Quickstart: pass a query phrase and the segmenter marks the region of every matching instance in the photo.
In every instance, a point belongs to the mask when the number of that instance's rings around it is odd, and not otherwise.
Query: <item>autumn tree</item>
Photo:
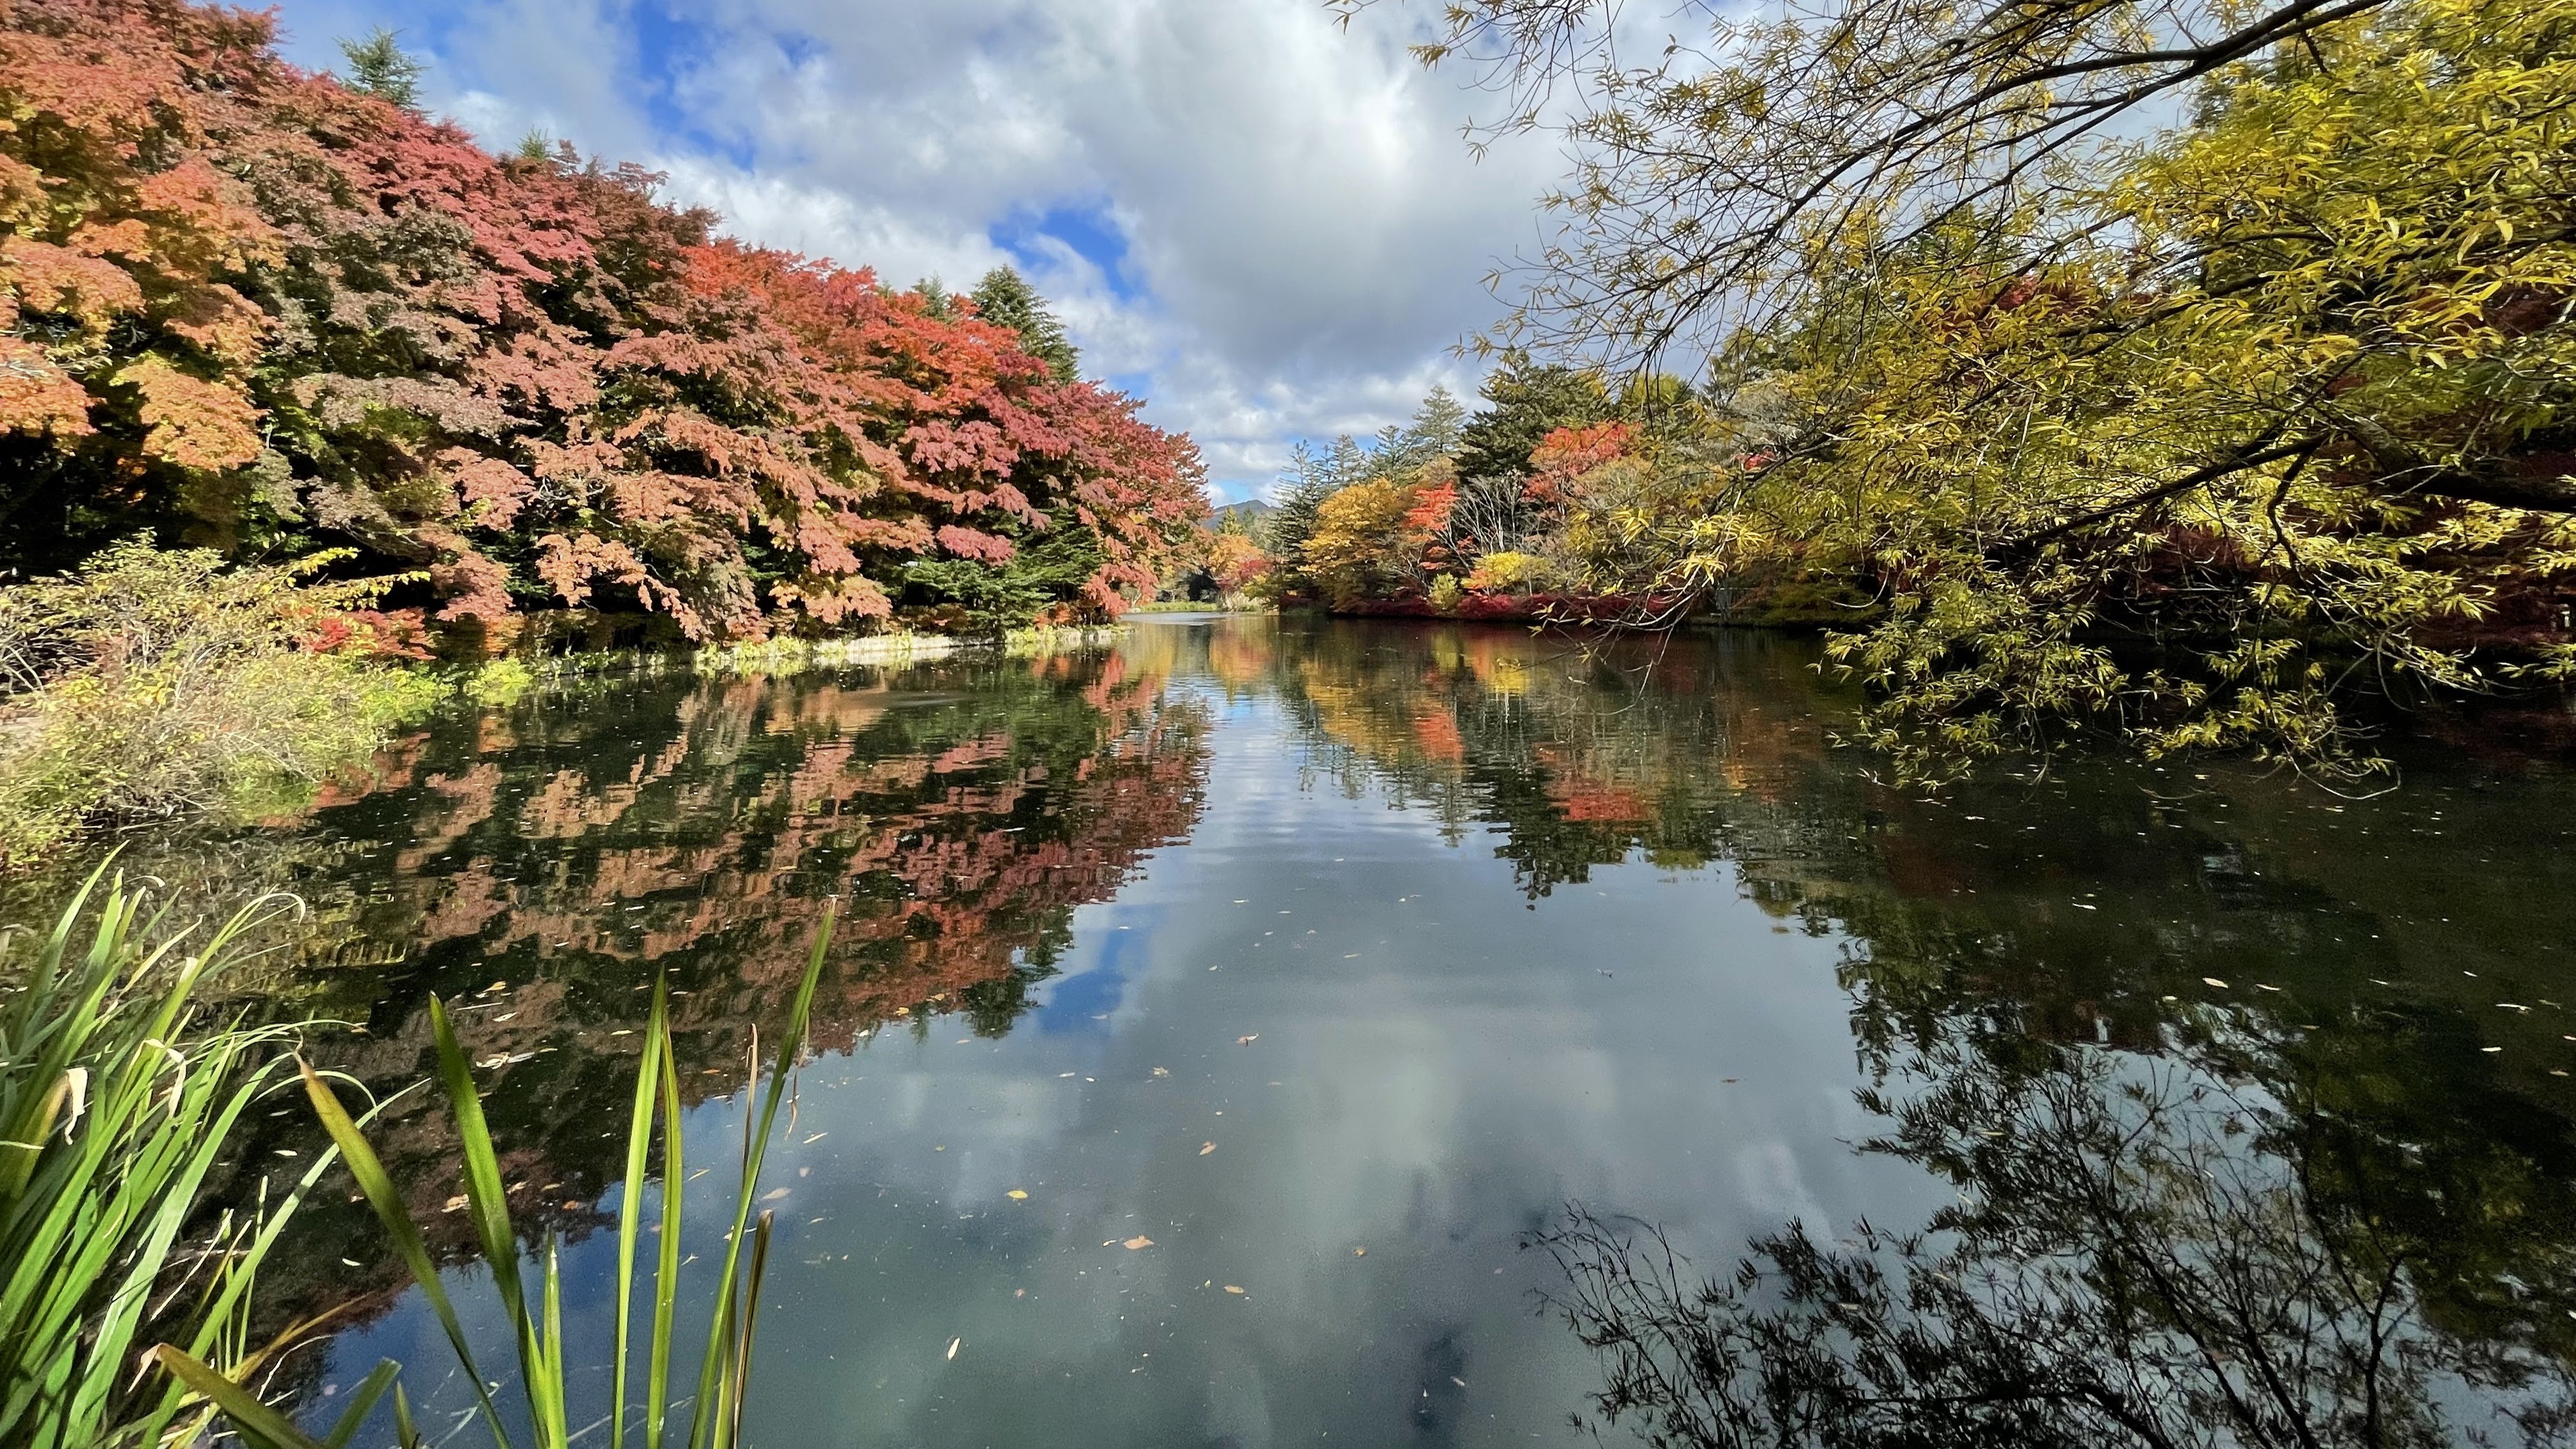
[[[281,64],[265,18],[159,0],[36,0],[0,18],[0,205],[12,230],[0,253],[7,319],[0,376],[0,564],[53,569],[134,531],[240,554],[353,547],[356,569],[423,574],[407,604],[466,643],[505,641],[533,609],[645,614],[690,639],[862,626],[911,606],[934,611],[968,582],[952,565],[996,571],[1041,554],[994,606],[1012,615],[1112,616],[1154,580],[1161,556],[1205,508],[1195,449],[1137,420],[1133,400],[1061,376],[1011,328],[974,318],[933,291],[893,292],[871,274],[711,239],[713,216],[660,203],[652,175],[533,147],[503,159],[399,103],[413,78],[384,36],[352,51],[362,91]]]
[[[2149,749],[2250,748],[2333,774],[2374,771],[2362,699],[2408,701],[2544,686],[2576,676],[2572,339],[2561,116],[2576,62],[2565,0],[2384,0],[2230,7],[2153,3],[1956,11],[1899,0],[1836,0],[1755,19],[1701,11],[1706,35],[1624,67],[1601,5],[1484,0],[1451,8],[1429,60],[1478,59],[1520,99],[1511,125],[1568,115],[1577,158],[1562,243],[1537,259],[1506,336],[1616,365],[1705,356],[1710,387],[1603,534],[1655,594],[1727,598],[1755,578],[1854,588],[1836,656],[1879,693],[1869,733],[1913,773],[1942,773],[1976,757],[2107,732]]]

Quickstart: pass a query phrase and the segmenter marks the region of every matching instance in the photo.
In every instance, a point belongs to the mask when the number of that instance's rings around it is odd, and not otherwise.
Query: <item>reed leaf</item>
[[[43,1449],[97,1449],[162,1441],[189,1411],[183,1393],[135,1374],[136,1349],[148,1330],[238,1368],[243,1361],[248,1282],[323,1162],[274,1208],[263,1206],[192,1248],[185,1240],[205,1186],[247,1109],[279,1074],[295,1029],[201,1020],[197,992],[243,953],[244,936],[288,903],[282,896],[256,900],[207,936],[179,929],[104,864],[79,887],[28,960],[0,963],[0,976],[12,989],[0,998],[0,1443]]]
[[[611,1449],[626,1441],[637,1253],[656,1133],[661,1137],[660,1241],[652,1286],[642,1429],[646,1449],[660,1449],[667,1434],[685,1176],[682,1106],[665,989],[657,986],[630,1116],[616,1265],[618,1318],[613,1349]],[[467,1204],[477,1240],[519,1349],[530,1449],[571,1449],[565,1374],[574,1357],[563,1333],[560,1246],[549,1237],[538,1255],[536,1301],[530,1301],[495,1150],[473,1082],[472,1067],[442,1002],[432,1001],[439,1081],[462,1143]],[[771,1213],[750,1222],[760,1174],[789,1078],[802,1048],[835,917],[827,907],[764,1085],[755,1034],[748,1087],[758,1106],[746,1114],[742,1169],[726,1253],[713,1285],[715,1305],[684,1440],[699,1449],[732,1449],[740,1440],[757,1312],[775,1229]],[[302,1065],[306,1094],[441,1326],[477,1398],[477,1407],[497,1449],[516,1449],[423,1236],[364,1133],[320,1074]],[[314,1449],[316,1441],[191,1355],[166,1346],[156,1356],[176,1379],[211,1402],[255,1449]],[[371,1408],[391,1384],[396,1440],[408,1449],[422,1441],[390,1362],[371,1375],[365,1405]]]

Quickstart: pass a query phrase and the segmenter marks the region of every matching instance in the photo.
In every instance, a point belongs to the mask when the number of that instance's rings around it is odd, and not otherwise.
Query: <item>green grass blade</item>
[[[257,1449],[332,1449],[307,1435],[249,1391],[180,1350],[165,1344],[154,1349],[152,1357],[166,1370],[220,1408],[236,1433]]]
[[[660,1061],[659,1075],[665,1148],[661,1193],[661,1230],[658,1251],[653,1327],[649,1356],[646,1420],[646,1449],[661,1449],[668,1406],[669,1373],[679,1276],[682,1205],[686,1182],[684,1146],[676,1066],[666,1017],[650,1046]]]
[[[617,1315],[614,1352],[611,1449],[624,1449],[635,1259],[655,1110],[659,1095],[660,1054],[655,1044],[666,1032],[667,978],[656,984],[631,1114],[619,1225],[617,1272]]]
[[[506,1444],[507,1438],[463,1329],[406,1204],[374,1152],[327,1084],[306,1064],[298,1060],[308,1097],[397,1251],[431,1305],[462,1368],[473,1383],[479,1404],[496,1443]]]
[[[734,1355],[733,1382],[729,1395],[731,1429],[728,1444],[742,1443],[742,1417],[747,1400],[751,1366],[751,1351],[756,1332],[759,1301],[773,1236],[774,1214],[764,1210],[757,1220],[743,1306],[740,1314],[741,1326],[739,1343]]]
[[[425,1449],[425,1442],[414,1421],[406,1394],[398,1383],[394,1390],[394,1411],[396,1423],[396,1438],[399,1449]]]
[[[550,1232],[544,1250],[541,1273],[541,1326],[539,1341],[545,1372],[544,1380],[531,1383],[531,1398],[538,1406],[537,1432],[543,1449],[568,1449],[569,1438],[563,1366],[566,1362],[563,1339],[558,1245]]]
[[[724,1260],[717,1282],[717,1306],[709,1334],[709,1348],[700,1374],[699,1407],[693,1408],[692,1447],[703,1445],[711,1416],[702,1409],[720,1390],[722,1352],[716,1346],[724,1343],[731,1328],[744,1237],[758,1190],[759,1175],[784,1095],[785,1084],[805,1038],[812,1003],[834,929],[837,906],[827,902],[819,921],[815,941],[784,1031],[778,1042],[776,1065],[770,1075],[756,1118],[747,1118],[742,1174]]]
[[[345,1449],[377,1402],[394,1383],[400,1368],[392,1359],[380,1363],[356,1389],[349,1404],[323,1441],[325,1449]]]
[[[469,1063],[442,1002],[433,996],[430,1005],[441,1082],[448,1097],[465,1164],[467,1208],[516,1341],[524,1395],[541,1444],[551,1419],[548,1402],[560,1391],[559,1375],[548,1363],[538,1324],[528,1305],[515,1232],[510,1222],[505,1187]]]

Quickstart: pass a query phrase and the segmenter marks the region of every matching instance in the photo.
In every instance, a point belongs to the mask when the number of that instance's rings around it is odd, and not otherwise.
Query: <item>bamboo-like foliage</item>
[[[667,986],[657,986],[632,1108],[618,1238],[616,1326],[610,1444],[625,1449],[633,1417],[645,1448],[732,1449],[739,1441],[757,1306],[772,1234],[772,1214],[752,1216],[763,1160],[805,1031],[834,920],[827,907],[763,1092],[756,1036],[748,1066],[757,1109],[746,1116],[740,1178],[694,1394],[678,1405],[670,1394],[680,1259],[681,1201],[686,1180],[680,1098],[669,1029]],[[514,1337],[524,1401],[524,1430],[497,1402],[418,1226],[385,1168],[330,1086],[308,1066],[302,1079],[313,1105],[443,1329],[495,1446],[504,1449],[566,1449],[575,1436],[567,1418],[566,1381],[571,1355],[563,1332],[557,1243],[550,1236],[538,1253],[536,1293],[530,1294],[495,1152],[465,1054],[442,1003],[431,1003],[440,1081],[465,1150],[467,1211]],[[235,1433],[256,1449],[342,1449],[390,1387],[398,1441],[407,1449],[423,1444],[391,1362],[379,1365],[329,1432],[317,1439],[192,1352],[165,1343],[155,1354],[176,1379],[220,1409]],[[656,1126],[664,1143],[658,1179],[659,1246],[651,1284],[651,1330],[644,1347],[644,1394],[630,1416],[639,1241]]]
[[[271,1351],[246,1341],[246,1314],[254,1271],[295,1205],[332,1158],[317,1159],[285,1197],[253,1214],[227,1214],[204,1239],[184,1241],[204,1183],[244,1112],[279,1076],[292,1028],[197,1022],[191,997],[240,952],[243,933],[286,904],[276,897],[246,908],[188,952],[191,932],[171,932],[141,892],[99,871],[86,881],[26,962],[0,971],[0,1291],[0,1443],[37,1449],[97,1449],[185,1438],[205,1416],[179,1389],[138,1375],[135,1348],[146,1333],[172,1339],[239,1377],[256,1369]]]

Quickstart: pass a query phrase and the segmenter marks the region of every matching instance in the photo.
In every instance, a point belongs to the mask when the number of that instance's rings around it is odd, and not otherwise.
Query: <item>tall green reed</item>
[[[83,885],[26,961],[10,961],[0,943],[0,1286],[0,1443],[42,1449],[105,1449],[187,1438],[207,1414],[177,1387],[141,1374],[135,1346],[149,1336],[172,1339],[238,1377],[255,1370],[274,1348],[248,1342],[250,1294],[258,1263],[330,1157],[315,1160],[285,1197],[245,1213],[228,1213],[193,1241],[185,1239],[205,1184],[246,1109],[281,1077],[294,1029],[202,1020],[192,996],[241,953],[242,937],[266,915],[293,905],[279,897],[247,906],[193,950],[139,891],[100,867]]]
[[[758,1110],[746,1114],[739,1182],[693,1393],[678,1402],[671,1397],[685,1173],[682,1110],[669,1024],[667,985],[657,985],[630,1116],[616,1264],[617,1300],[609,1444],[622,1449],[637,1430],[644,1448],[735,1449],[740,1444],[759,1298],[773,1234],[772,1213],[752,1214],[763,1162],[806,1028],[833,927],[833,913],[826,910],[763,1089],[757,1032],[749,1055],[750,1091]],[[559,1247],[550,1234],[538,1252],[535,1292],[530,1292],[498,1162],[466,1056],[441,1001],[431,1005],[440,1083],[464,1149],[466,1209],[514,1341],[525,1415],[523,1427],[504,1415],[416,1223],[381,1162],[330,1086],[307,1066],[302,1077],[309,1098],[421,1291],[476,1397],[475,1408],[498,1449],[567,1449],[576,1436],[569,1423],[566,1384],[572,1357],[562,1329]],[[395,1434],[404,1449],[424,1445],[393,1363],[382,1363],[363,1383],[329,1431],[316,1438],[191,1351],[164,1344],[155,1355],[177,1380],[218,1407],[236,1434],[256,1449],[343,1449],[390,1388]],[[660,1236],[650,1284],[650,1328],[643,1346],[642,1400],[633,1400],[638,1253],[648,1195],[654,1198]],[[657,1126],[662,1144],[659,1178],[650,1171]]]

